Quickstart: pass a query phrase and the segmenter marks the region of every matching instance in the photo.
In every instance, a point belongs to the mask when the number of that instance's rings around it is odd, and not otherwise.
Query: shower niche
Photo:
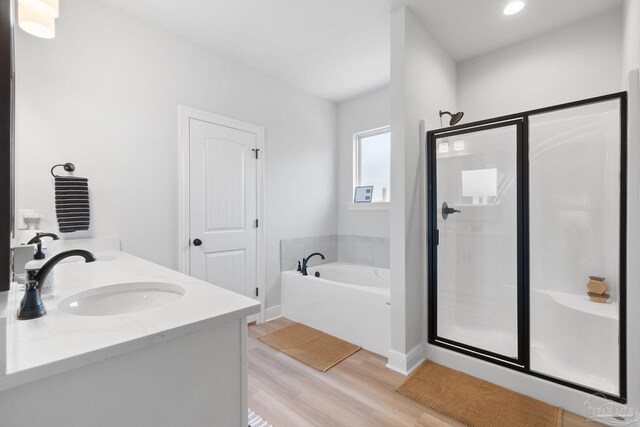
[[[429,343],[456,351],[589,393],[597,392],[619,402],[626,402],[626,330],[625,326],[626,212],[626,92],[609,95],[431,131],[427,135],[428,193]],[[607,295],[589,298],[587,285],[591,276],[603,278]]]

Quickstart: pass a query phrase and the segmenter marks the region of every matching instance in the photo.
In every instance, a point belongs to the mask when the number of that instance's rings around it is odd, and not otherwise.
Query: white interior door
[[[258,135],[254,132],[201,120],[189,118],[189,188],[190,274],[197,278],[253,298],[257,296],[258,282],[257,259],[257,167],[256,152]]]

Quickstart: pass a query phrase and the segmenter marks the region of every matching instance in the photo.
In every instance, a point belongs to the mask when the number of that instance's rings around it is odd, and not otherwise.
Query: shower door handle
[[[461,211],[457,209],[449,207],[447,203],[448,202],[444,202],[442,206],[442,217],[445,221],[447,219],[449,215],[456,213],[461,213]]]

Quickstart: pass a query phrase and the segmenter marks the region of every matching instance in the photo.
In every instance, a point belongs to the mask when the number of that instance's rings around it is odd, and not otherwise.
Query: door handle
[[[446,220],[450,214],[458,213],[462,212],[460,210],[453,208],[449,207],[447,203],[448,202],[444,202],[442,206],[442,217],[445,221]]]
[[[197,238],[193,240],[194,247],[195,246],[200,246],[202,245],[202,241],[199,239]]]

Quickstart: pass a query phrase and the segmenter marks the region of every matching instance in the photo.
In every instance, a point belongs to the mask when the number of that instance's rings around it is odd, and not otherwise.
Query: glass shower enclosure
[[[429,343],[457,351],[586,392],[599,392],[616,401],[626,401],[625,260],[626,256],[626,92],[609,95],[427,132],[428,187]]]

